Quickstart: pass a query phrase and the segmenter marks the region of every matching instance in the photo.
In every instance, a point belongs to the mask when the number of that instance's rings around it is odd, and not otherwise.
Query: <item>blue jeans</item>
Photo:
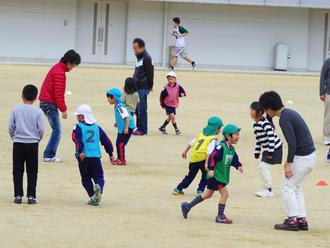
[[[56,105],[41,101],[40,103],[40,107],[45,114],[52,129],[51,137],[50,138],[46,148],[45,149],[43,157],[46,158],[51,158],[56,156],[57,149],[60,142],[62,130],[59,113],[58,109]]]
[[[139,95],[140,101],[138,105],[137,106],[136,114],[137,118],[137,129],[141,131],[143,134],[147,134],[148,132],[148,121],[147,106],[148,108],[147,102],[147,98],[150,91],[149,89],[141,89],[137,91]]]

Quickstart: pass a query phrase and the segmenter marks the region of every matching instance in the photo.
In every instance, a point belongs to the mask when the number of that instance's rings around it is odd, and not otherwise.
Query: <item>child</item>
[[[125,81],[124,89],[123,94],[121,98],[123,103],[126,105],[132,116],[134,116],[134,114],[136,111],[137,106],[140,101],[139,96],[137,92],[135,82],[133,78],[127,78]]]
[[[160,106],[166,110],[167,118],[163,124],[158,130],[164,134],[167,134],[166,127],[169,123],[170,122],[171,122],[174,128],[177,135],[181,134],[180,130],[178,129],[175,117],[176,115],[176,109],[178,108],[179,104],[179,98],[182,97],[186,96],[186,94],[185,90],[181,87],[176,79],[176,75],[175,72],[171,71],[167,74],[168,85],[167,83],[164,89],[161,93],[160,98]]]
[[[92,113],[92,109],[89,105],[83,104],[78,107],[75,114],[78,122],[75,126],[72,133],[72,138],[76,146],[76,151],[75,155],[77,159],[82,180],[82,184],[90,198],[87,205],[98,206],[101,200],[101,194],[103,193],[104,181],[103,171],[101,161],[101,154],[100,143],[104,146],[106,151],[109,155],[112,162],[113,158],[113,147],[111,142],[102,128],[97,125]]]
[[[32,106],[36,99],[38,94],[38,89],[33,85],[26,85],[23,89],[22,96],[23,104],[15,106],[10,113],[9,122],[9,134],[13,142],[13,170],[14,192],[14,203],[21,204],[23,195],[23,184],[24,164],[26,164],[27,180],[27,190],[28,204],[37,204],[36,192],[38,169],[38,146],[44,134],[45,124],[42,110],[33,106]]]
[[[187,52],[186,53],[185,44],[185,36],[188,35],[188,32],[184,27],[180,26],[180,19],[179,17],[175,17],[174,19],[173,17],[173,27],[174,27],[173,31],[171,35],[175,37],[176,41],[176,45],[172,60],[169,67],[170,70],[174,70],[175,67],[178,59],[178,56],[182,56],[181,57],[192,65],[193,70],[196,70],[196,63],[190,59]]]
[[[233,166],[242,173],[243,169],[242,164],[241,164],[235,151],[234,145],[238,142],[240,129],[236,126],[231,124],[227,124],[224,128],[222,132],[225,138],[215,149],[212,153],[208,161],[208,170],[207,190],[202,194],[204,195],[199,195],[193,200],[190,203],[186,202],[182,203],[181,207],[182,213],[184,218],[187,218],[189,212],[194,206],[198,204],[204,200],[208,199],[212,196],[215,191],[219,191],[221,196],[218,206],[218,214],[215,221],[217,223],[232,224],[232,220],[228,219],[224,213],[226,203],[228,196],[228,191],[226,186],[229,182],[230,178],[230,167]]]
[[[174,189],[173,193],[174,195],[185,194],[182,190],[187,188],[192,182],[195,178],[199,170],[201,171],[202,175],[197,191],[197,196],[203,193],[206,186],[207,179],[206,176],[207,172],[205,166],[207,158],[213,151],[217,144],[217,136],[221,131],[223,124],[222,120],[217,117],[212,117],[208,119],[208,124],[199,135],[188,144],[186,148],[182,154],[182,158],[186,160],[188,151],[192,148],[189,165],[189,173],[184,178],[180,184]]]
[[[253,102],[250,106],[250,113],[251,117],[255,122],[253,125],[254,132],[256,139],[256,144],[255,151],[254,155],[256,159],[259,159],[261,151],[261,147],[264,150],[262,154],[261,162],[259,165],[259,169],[260,173],[264,186],[264,188],[254,194],[260,197],[274,197],[274,193],[272,188],[272,184],[271,165],[278,164],[282,164],[282,143],[274,131],[273,124],[268,121],[263,115],[265,111],[260,107],[259,102]]]
[[[306,213],[304,195],[301,185],[305,178],[308,176],[315,166],[316,160],[316,155],[314,143],[308,127],[302,117],[298,113],[293,110],[285,108],[279,95],[273,91],[262,93],[259,100],[260,106],[272,117],[276,116],[279,117],[279,123],[285,138],[288,144],[288,151],[287,160],[284,167],[285,176],[281,183],[281,189],[288,217],[283,224],[277,224],[273,227],[278,230],[295,231],[304,230],[308,230],[308,224],[306,218]]]
[[[108,102],[112,105],[114,105],[116,125],[118,129],[118,134],[116,143],[117,151],[117,156],[118,154],[117,160],[113,161],[113,165],[126,165],[125,152],[125,148],[132,134],[135,127],[134,119],[121,99],[121,91],[116,88],[111,88],[107,93]]]

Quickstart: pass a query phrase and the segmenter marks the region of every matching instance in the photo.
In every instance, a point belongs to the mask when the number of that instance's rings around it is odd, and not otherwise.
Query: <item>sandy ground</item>
[[[21,102],[20,96],[22,87],[27,83],[40,85],[49,67],[36,66],[2,65],[0,69],[0,120],[2,124],[0,132],[1,160],[0,185],[0,247],[191,247],[281,247],[285,246],[306,247],[330,247],[330,207],[329,187],[318,187],[314,185],[320,180],[330,181],[330,167],[326,164],[324,158],[327,149],[322,146],[322,117],[323,107],[318,98],[318,78],[311,76],[286,76],[192,72],[178,72],[180,83],[187,89],[188,97],[182,100],[177,119],[183,135],[175,136],[171,126],[169,128],[170,134],[165,136],[156,131],[166,116],[158,103],[159,93],[164,83],[165,71],[156,72],[155,88],[149,99],[150,133],[147,137],[133,137],[127,148],[128,167],[111,167],[107,157],[103,158],[106,184],[101,207],[86,206],[87,196],[81,185],[78,169],[73,155],[74,147],[70,134],[76,118],[72,115],[63,121],[64,131],[59,153],[65,162],[57,165],[40,164],[38,187],[39,204],[34,206],[12,204],[13,189],[11,171],[11,155],[12,145],[7,133],[7,121],[10,109]],[[279,181],[283,174],[281,166],[275,166],[273,171],[276,197],[272,199],[261,199],[254,196],[254,192],[260,187],[260,180],[257,168],[257,161],[253,158],[254,138],[248,111],[250,102],[255,99],[265,90],[275,89],[282,95],[285,102],[290,100],[294,103],[289,106],[300,112],[308,123],[312,131],[318,151],[318,166],[305,183],[305,190],[311,230],[307,232],[290,233],[274,231],[272,226],[277,222],[281,222],[285,216],[279,189]],[[198,180],[187,190],[184,196],[175,197],[170,193],[187,171],[187,162],[181,159],[180,155],[187,142],[201,131],[208,117],[214,115],[220,115],[226,123],[233,122],[242,127],[241,140],[237,147],[238,153],[245,166],[245,174],[240,174],[233,169],[230,191],[226,212],[235,221],[233,225],[215,225],[214,220],[217,210],[218,195],[193,209],[187,221],[182,218],[180,210],[180,202],[191,200],[194,196]],[[68,75],[67,89],[74,93],[66,98],[71,114],[79,104],[88,103],[93,107],[98,123],[105,128],[114,141],[117,132],[113,127],[114,122],[113,109],[106,103],[105,90],[114,86],[120,87],[125,77],[132,74],[132,70],[97,68],[79,68]],[[47,125],[47,134],[40,147],[40,155],[49,137],[50,129]]]

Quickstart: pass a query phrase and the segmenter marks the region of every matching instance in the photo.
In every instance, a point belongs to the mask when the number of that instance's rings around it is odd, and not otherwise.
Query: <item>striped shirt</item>
[[[282,142],[281,141],[276,134],[273,127],[269,121],[265,118],[261,116],[261,119],[253,124],[253,127],[256,138],[256,141],[255,154],[260,154],[261,152],[261,148],[262,148],[271,156],[275,149],[277,149],[282,146]]]

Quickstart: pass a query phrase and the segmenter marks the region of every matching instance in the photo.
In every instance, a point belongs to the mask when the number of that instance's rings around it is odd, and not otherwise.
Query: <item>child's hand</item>
[[[286,178],[289,179],[292,177],[293,177],[293,173],[292,164],[287,162],[286,161],[284,169],[285,175]]]
[[[255,158],[255,159],[259,159],[260,155],[261,154],[254,154]]]
[[[124,134],[128,134],[129,132],[128,128],[125,128],[124,130]]]
[[[79,157],[82,162],[85,158],[85,155],[86,154],[83,153],[79,154]]]
[[[188,152],[184,151],[181,156],[182,156],[183,159],[186,159],[187,157],[187,153]]]
[[[239,166],[241,167],[238,167],[238,172],[239,170],[242,174],[243,172],[243,166]]]
[[[214,176],[214,171],[213,170],[209,170],[208,172],[208,176],[211,178],[215,177]]]

